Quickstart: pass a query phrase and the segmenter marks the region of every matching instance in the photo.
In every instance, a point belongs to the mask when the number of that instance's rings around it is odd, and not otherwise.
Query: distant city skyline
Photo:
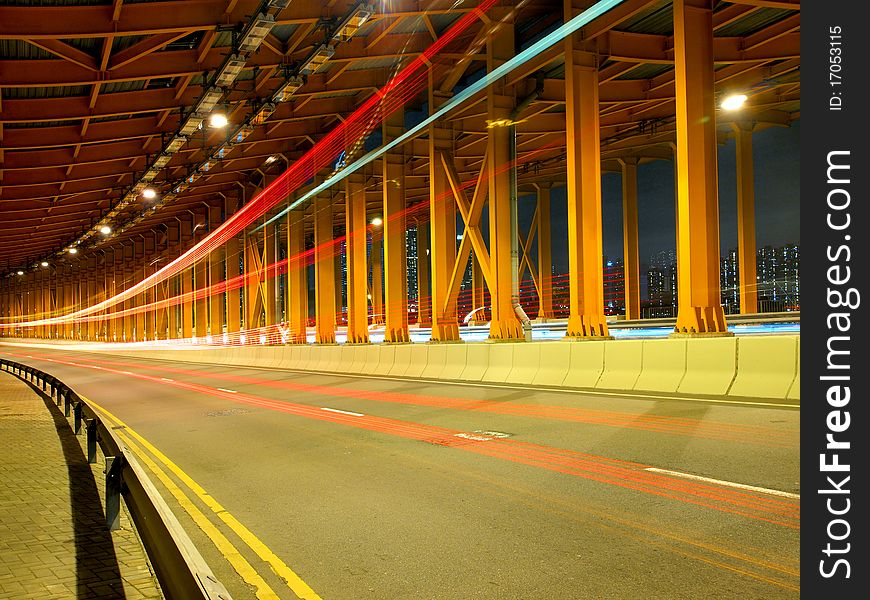
[[[800,169],[799,156],[800,120],[787,127],[774,127],[755,132],[753,139],[757,247],[800,244]],[[638,174],[639,259],[644,265],[657,253],[675,248],[674,175],[673,161],[661,160],[639,165]],[[718,147],[720,235],[720,254],[725,255],[730,248],[737,246],[736,189],[736,161],[734,140]],[[623,257],[622,189],[621,175],[617,173],[603,173],[602,181],[603,254],[615,259]],[[565,186],[553,188],[551,195],[553,261],[557,271],[567,272],[567,204]],[[527,232],[536,203],[523,198],[519,204],[520,230]]]

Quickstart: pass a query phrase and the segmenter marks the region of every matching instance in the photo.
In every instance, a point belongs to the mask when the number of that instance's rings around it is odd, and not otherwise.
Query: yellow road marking
[[[309,587],[297,574],[278,557],[261,541],[211,496],[195,481],[161,452],[144,438],[102,406],[87,398],[83,398],[108,418],[126,429],[127,433],[138,441],[173,473],[207,506],[228,526],[255,552],[260,559],[269,564],[273,571],[284,580],[293,592],[303,600],[322,600],[320,596]]]
[[[255,587],[257,598],[263,600],[280,600],[278,596],[233,545],[208,519],[193,503],[187,496],[155,462],[149,457],[127,436],[119,430],[115,430],[118,437],[136,454],[167,488],[183,508],[215,545],[221,553],[243,579],[247,583]]]

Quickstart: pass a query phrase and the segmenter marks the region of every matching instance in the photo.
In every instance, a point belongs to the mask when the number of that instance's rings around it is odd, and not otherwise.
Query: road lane
[[[453,386],[168,363],[43,350],[3,349],[52,372],[107,407],[177,462],[304,578],[323,598],[470,597],[512,598],[709,597],[710,590],[740,590],[743,597],[792,597],[797,584],[797,529],[723,510],[723,498],[750,504],[753,512],[778,513],[780,523],[795,522],[796,503],[780,505],[758,494],[743,496],[682,481],[669,498],[651,492],[650,474],[620,471],[616,479],[644,490],[614,484],[614,470],[627,462],[797,493],[797,410],[611,398],[469,386]],[[315,408],[331,418],[358,419],[325,408],[411,424],[415,429],[509,433],[507,440],[455,439],[459,445],[444,445],[312,418],[231,399],[240,396]],[[541,465],[568,467],[578,454],[593,455],[597,479],[574,476]],[[685,490],[713,496],[706,506],[686,501]],[[176,388],[178,382],[211,388],[218,396]],[[528,445],[546,448],[546,457],[528,454]],[[93,361],[116,372],[101,372],[85,366]],[[83,366],[47,362],[46,357]]]

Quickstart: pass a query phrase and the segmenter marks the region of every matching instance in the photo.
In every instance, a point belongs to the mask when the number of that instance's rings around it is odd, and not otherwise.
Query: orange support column
[[[208,299],[209,323],[209,333],[212,343],[220,343],[222,339],[225,320],[225,277],[223,247],[211,251],[208,258],[209,282],[211,294]]]
[[[136,316],[132,312],[136,306],[135,295],[125,301],[125,311],[128,311],[124,318],[125,340],[127,342],[131,342],[135,340],[135,328]],[[134,271],[126,270],[125,268],[125,279],[126,283],[125,288],[133,287],[131,286],[135,284]]]
[[[277,242],[277,227],[273,224],[264,226],[264,245],[262,271],[263,276],[261,284],[264,307],[264,319],[266,327],[273,327],[278,324],[277,307],[278,298],[276,292],[278,285],[277,272],[276,268],[278,251]]]
[[[124,329],[124,319],[122,315],[118,316],[124,310],[124,302],[118,302],[113,308],[113,312],[114,316],[112,329],[113,333],[112,341],[119,342],[123,341]],[[124,288],[123,265],[123,254],[121,261],[113,260],[113,296],[123,292]]]
[[[315,199],[314,205],[315,237],[315,293],[316,343],[323,344],[336,344],[335,327],[335,315],[336,293],[334,269],[335,265],[334,255],[337,250],[334,244],[332,202],[330,196],[320,196]]]
[[[509,121],[514,101],[505,88],[504,79],[487,87],[487,116],[495,126],[488,127],[487,168],[489,215],[489,238],[491,282],[494,288],[490,289],[492,310],[489,337],[495,340],[525,340],[523,329],[515,311],[515,305],[519,304],[517,273],[517,232],[512,215],[512,204],[516,199],[512,197],[511,180],[511,171],[505,168],[511,161],[511,129],[502,123]],[[515,54],[513,21],[508,12],[511,8],[492,8],[490,12],[500,24],[497,33],[488,35],[487,46],[487,70],[491,72]]]
[[[244,317],[244,328],[246,332],[246,343],[250,344],[256,341],[250,337],[253,331],[261,325],[263,310],[263,297],[261,293],[262,261],[262,254],[259,248],[258,234],[254,233],[244,233],[242,239],[244,262],[244,302],[245,306]]]
[[[609,337],[604,311],[600,152],[597,60],[595,55],[575,49],[575,41],[568,37],[565,47],[568,239],[569,277],[569,318],[566,337],[580,339]],[[566,4],[566,19],[574,16],[570,0]]]
[[[181,293],[183,300],[181,304],[182,327],[182,331],[181,335],[183,339],[189,339],[193,337],[193,327],[194,323],[193,306],[194,277],[192,268],[189,268],[182,271],[180,275],[181,283]]]
[[[456,260],[456,213],[455,202],[451,197],[447,174],[438,153],[443,150],[449,153],[451,148],[451,134],[448,129],[432,124],[429,128],[429,183],[431,262],[431,313],[432,321],[431,340],[438,342],[460,341],[459,335],[456,298],[452,296],[450,286],[452,274]],[[436,92],[431,72],[429,78],[429,111],[434,111],[447,100],[444,96]],[[418,245],[418,254],[422,251]]]
[[[538,274],[540,285],[539,311],[537,316],[538,320],[551,319],[555,317],[552,305],[552,247],[551,224],[551,187],[540,185],[537,188],[538,226],[537,240]]]
[[[194,302],[194,312],[195,334],[198,341],[205,341],[207,333],[208,319],[208,299],[205,295],[208,285],[208,260],[204,258],[195,263],[194,268],[194,285],[196,292],[196,298]]]
[[[143,309],[144,329],[140,340],[153,340],[156,328],[155,325],[155,315],[154,310],[149,306],[154,302],[155,294],[154,288],[147,288],[141,293],[142,301],[141,306],[147,307]],[[145,257],[146,265],[141,268],[139,280],[141,281],[147,278],[153,272],[153,268],[147,265],[153,258],[149,255]]]
[[[286,319],[289,329],[288,343],[295,344],[303,344],[307,342],[308,306],[307,262],[305,248],[304,225],[304,212],[299,210],[289,212],[287,230],[288,234],[287,243],[287,284]]]
[[[367,255],[366,257],[367,235],[365,192],[363,181],[357,176],[353,175],[346,179],[346,244],[347,266],[347,298],[348,310],[347,343],[369,343],[368,327]]]
[[[676,106],[678,198],[678,311],[675,332],[681,334],[727,334],[727,329],[720,294],[719,234],[717,184],[717,148],[714,91],[712,12],[710,0],[674,0],[674,38]]]
[[[623,207],[624,273],[626,319],[640,319],[640,286],[638,236],[637,176],[638,159],[634,156],[620,159],[622,174]]]
[[[87,284],[87,299],[85,306],[92,306],[98,302],[98,291],[96,275],[95,271],[96,265],[89,262],[89,272]],[[92,314],[87,317],[87,341],[97,341],[97,335],[98,325],[97,314]]]
[[[382,160],[384,267],[385,303],[385,342],[394,343],[409,342],[408,321],[407,258],[406,237],[404,155],[400,152],[386,154]],[[399,136],[403,132],[404,112],[400,109],[385,120],[383,127],[383,142],[386,143]]]
[[[228,288],[226,294],[226,328],[229,339],[233,341],[234,335],[239,333],[241,326],[241,296],[238,281],[241,271],[239,240],[237,236],[226,241],[225,248],[225,257],[226,279],[228,283]]]
[[[757,255],[755,221],[754,175],[752,137],[753,123],[739,122],[733,125],[736,139],[737,197],[738,246],[740,310],[741,314],[752,314],[758,312],[758,300],[756,267]]]

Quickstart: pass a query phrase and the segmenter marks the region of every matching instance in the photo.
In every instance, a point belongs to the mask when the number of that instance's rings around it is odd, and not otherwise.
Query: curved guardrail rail
[[[70,387],[55,377],[31,366],[6,359],[0,359],[0,368],[38,387],[63,407],[65,416],[73,418],[73,430],[78,436],[84,427],[87,438],[87,457],[89,463],[95,463],[97,458],[97,444],[102,449],[106,462],[106,503],[105,510],[108,528],[112,530],[119,528],[120,500],[123,496],[133,521],[153,566],[164,594],[167,598],[189,600],[232,600],[229,592],[217,579],[132,453],[105,424],[98,413]]]

